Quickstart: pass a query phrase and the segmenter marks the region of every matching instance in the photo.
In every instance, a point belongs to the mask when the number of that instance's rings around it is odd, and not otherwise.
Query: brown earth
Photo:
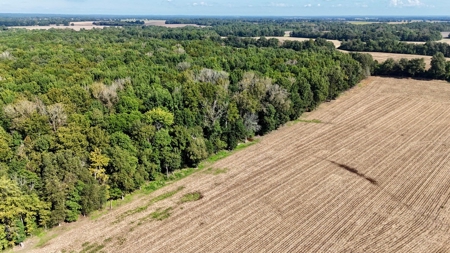
[[[25,252],[79,252],[95,245],[104,252],[323,252],[396,252],[415,253],[450,252],[450,86],[447,82],[371,77],[336,100],[322,105],[316,111],[306,114],[303,121],[286,126],[263,137],[259,143],[218,162],[214,166],[220,173],[198,172],[148,196],[141,197],[94,220],[86,218],[78,223],[58,227],[57,237],[37,249],[26,243]],[[143,207],[155,196],[181,187],[186,187],[170,198],[157,202],[142,211]],[[197,201],[180,203],[181,196],[190,192],[202,192],[203,198]],[[161,221],[149,218],[152,212],[170,209],[171,216]],[[314,119],[322,123],[307,123]]]
[[[145,25],[152,26],[159,26],[172,28],[176,28],[189,26],[200,27],[206,27],[204,26],[200,26],[196,24],[165,24],[165,21],[167,20],[146,20],[145,23]]]
[[[407,54],[385,53],[379,52],[360,52],[363,53],[367,53],[372,55],[373,59],[378,61],[379,63],[383,62],[389,58],[393,58],[395,60],[399,60],[402,58],[410,59],[423,58],[426,64],[426,66],[427,70],[430,66],[431,62],[431,56]],[[310,38],[306,38],[284,37],[272,37],[268,36],[270,37],[266,37],[267,39],[274,38],[278,39],[280,42],[289,41],[306,41],[310,40]],[[335,45],[336,49],[337,48],[341,45],[341,42],[337,40],[327,40],[331,42]],[[348,53],[350,51],[342,50],[338,50],[342,52]],[[255,37],[255,39],[259,39],[259,37]],[[446,41],[450,42],[450,39],[446,40]],[[447,58],[447,60],[450,60],[450,58]],[[418,42],[416,43],[420,43],[422,42]]]
[[[426,66],[427,70],[431,65],[431,56],[418,55],[406,54],[385,53],[379,52],[360,52],[362,53],[366,53],[372,55],[373,59],[376,60],[381,63],[385,61],[389,58],[391,58],[397,61],[401,59],[401,58],[405,58],[409,60],[411,59],[422,58],[424,59]],[[339,50],[342,52],[348,52],[350,51]],[[445,59],[450,60],[450,57]]]
[[[8,27],[11,28],[20,28],[30,30],[46,30],[54,28],[55,29],[72,29],[78,31],[82,29],[90,30],[95,28],[96,29],[101,29],[108,26],[97,26],[93,25],[93,21],[88,21],[84,22],[70,22],[74,24],[75,25],[71,26],[64,26],[62,25],[58,26],[54,25],[46,26],[18,26]]]
[[[43,30],[47,30],[52,28],[59,29],[72,29],[78,31],[82,29],[82,28],[88,30],[96,28],[101,28],[106,27],[108,26],[97,26],[93,25],[93,21],[86,21],[82,22],[70,22],[74,24],[75,25],[71,26],[61,26],[63,25],[58,26],[54,25],[46,26],[19,26],[9,27],[12,28],[22,28],[30,30],[34,30],[38,29]],[[160,26],[172,28],[184,27],[186,26],[205,27],[194,24],[165,24],[165,20],[146,20],[144,25]]]
[[[299,41],[301,42],[311,40],[311,39],[312,38],[305,38],[293,37],[289,37],[289,34],[286,35],[282,37],[268,36],[266,37],[267,39],[274,38],[278,39],[280,42],[289,41]],[[341,45],[341,42],[337,40],[327,40],[331,42],[335,45],[336,49],[337,48]],[[259,39],[261,37],[254,37],[255,39]],[[312,40],[316,40],[314,39],[312,39]]]

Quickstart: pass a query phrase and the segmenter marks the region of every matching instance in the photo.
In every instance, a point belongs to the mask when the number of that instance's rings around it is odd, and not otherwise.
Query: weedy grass
[[[195,201],[199,200],[203,198],[203,196],[200,191],[199,193],[198,191],[196,192],[188,193],[182,196],[180,200],[181,203],[183,203]]]
[[[322,123],[322,121],[317,119],[308,120],[304,119],[298,119],[293,122],[298,123],[298,122],[309,123],[315,123],[319,124],[317,123]]]
[[[37,248],[39,248],[44,246],[48,243],[47,242],[54,238],[58,236],[58,234],[56,233],[50,234],[43,230],[39,230],[35,235],[39,238],[39,240],[35,246]]]
[[[172,207],[170,207],[163,210],[161,209],[155,211],[150,214],[150,217],[155,220],[161,221],[170,217],[171,213],[170,212],[172,209]]]
[[[162,194],[150,200],[146,205],[142,206],[136,208],[123,213],[113,222],[113,224],[117,223],[123,220],[128,216],[130,216],[134,214],[142,212],[146,210],[152,205],[158,202],[171,197],[177,193],[184,189],[184,186],[181,186],[176,189],[177,190],[167,192],[167,193]]]
[[[95,220],[99,218],[108,213],[110,208],[118,207],[128,203],[135,199],[136,197],[149,194],[155,191],[173,183],[186,177],[196,172],[201,171],[206,168],[210,168],[213,163],[218,161],[231,155],[236,152],[258,143],[260,139],[254,139],[249,142],[238,145],[234,150],[230,151],[223,150],[209,157],[205,160],[199,164],[197,168],[187,168],[174,171],[168,178],[163,175],[157,176],[154,181],[148,183],[140,189],[131,194],[127,195],[122,199],[114,200],[104,204],[103,210],[94,211],[90,216],[90,220]],[[211,174],[218,175],[216,174],[226,173],[229,169],[217,169]],[[137,213],[146,210],[145,206],[139,207],[135,210],[130,212]],[[131,214],[125,214],[126,217]]]
[[[137,226],[139,226],[147,222],[152,220],[161,221],[166,219],[170,217],[171,216],[171,212],[170,211],[174,209],[173,207],[169,207],[164,209],[162,208],[160,208],[156,210],[148,215],[142,218],[140,218],[138,224],[137,222]],[[132,229],[134,229],[133,227]]]
[[[217,175],[229,172],[227,168],[215,168],[211,167],[209,168],[203,172],[207,174]]]
[[[259,142],[260,139],[253,139],[252,141],[245,143],[240,144],[234,149],[230,151],[224,150],[222,150],[213,155],[212,155],[204,161],[199,164],[198,167],[201,170],[208,168],[214,163],[231,155],[239,151],[255,144]]]
[[[93,253],[98,252],[104,248],[106,246],[102,244],[93,243],[92,245],[90,242],[86,242],[82,244],[83,249],[79,252],[82,253]]]

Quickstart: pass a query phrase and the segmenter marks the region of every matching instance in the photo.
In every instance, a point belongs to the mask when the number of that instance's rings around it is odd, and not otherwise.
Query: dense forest
[[[343,41],[339,49],[350,51],[378,52],[399,53],[404,54],[408,54],[427,55],[432,56],[439,52],[444,54],[445,57],[450,57],[450,46],[448,43],[434,42],[427,42],[423,44],[406,43],[394,40],[371,40],[364,42],[358,39],[354,40]]]
[[[448,31],[450,30],[450,24],[446,22],[433,23],[425,22],[416,22],[400,24],[379,23],[365,24],[355,24],[344,22],[313,22],[309,23],[304,23],[301,27],[296,29],[291,32],[291,37],[321,38],[337,40],[355,40],[357,39],[362,41],[379,40],[412,41],[434,41],[442,39],[441,32]]]
[[[63,222],[71,222],[100,208],[110,199],[117,199],[138,189],[146,183],[180,168],[196,166],[202,159],[223,149],[232,149],[253,135],[262,135],[314,108],[322,102],[336,97],[339,93],[352,87],[370,73],[371,59],[366,59],[369,65],[363,66],[354,55],[339,52],[324,40],[289,43],[281,46],[276,40],[246,40],[232,37],[222,40],[206,29],[184,28],[130,27],[85,31],[59,30],[37,31],[11,30],[0,32],[0,249],[4,249],[22,241],[40,227],[51,227]]]
[[[336,40],[353,40],[358,39],[362,41],[377,40],[416,41],[434,41],[442,39],[441,32],[450,31],[450,24],[447,22],[419,22],[393,23],[381,22],[356,24],[343,21],[330,21],[322,19],[272,19],[268,18],[264,19],[260,18],[232,20],[207,18],[187,19],[178,18],[166,20],[166,24],[192,24],[192,23],[209,27],[221,36],[244,36],[248,37],[267,36],[284,36],[284,32],[290,32],[290,36],[295,37],[314,38],[320,38]]]

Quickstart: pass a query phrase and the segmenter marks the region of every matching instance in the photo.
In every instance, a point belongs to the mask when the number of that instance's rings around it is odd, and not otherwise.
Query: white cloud
[[[420,6],[424,5],[419,1],[421,0],[390,0],[390,5],[395,7],[412,6]]]
[[[289,4],[283,3],[278,3],[272,2],[268,5],[274,7],[292,7],[294,6]]]
[[[205,2],[201,1],[203,2],[196,3],[198,2],[195,2],[191,5],[196,6],[212,6],[210,5],[209,5]]]

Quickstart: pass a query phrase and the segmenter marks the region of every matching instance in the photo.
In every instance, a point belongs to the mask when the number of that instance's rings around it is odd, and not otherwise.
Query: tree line
[[[427,42],[423,44],[407,43],[394,40],[371,40],[364,42],[358,39],[354,40],[343,41],[340,46],[339,49],[350,51],[378,52],[398,53],[403,54],[410,54],[425,55],[432,56],[440,52],[446,57],[450,57],[450,45],[446,43],[436,42]]]
[[[326,18],[320,19],[303,19],[263,18],[258,18],[253,18],[229,19],[223,18],[219,19],[211,18],[173,18],[166,20],[166,24],[195,24],[205,26],[222,36],[256,37],[263,36],[284,36],[285,32],[290,32],[290,37],[321,38],[335,40],[360,40],[364,42],[372,40],[413,41],[436,41],[442,39],[441,32],[450,31],[450,22],[413,22],[399,23],[379,22],[356,24],[345,21],[340,21]]]
[[[397,60],[390,58],[380,64],[375,62],[372,68],[372,72],[374,75],[406,77],[421,78],[438,79],[450,81],[450,61],[447,61],[442,53],[439,52],[433,56],[431,60],[431,65],[429,69],[426,69],[426,65],[423,58],[411,59],[409,60],[404,58]]]
[[[435,23],[425,22],[416,22],[400,24],[379,23],[363,24],[354,24],[346,22],[327,22],[321,21],[319,22],[304,23],[299,27],[294,29],[291,33],[291,37],[322,38],[336,40],[359,40],[364,42],[371,41],[387,40],[392,41],[434,41],[442,39],[441,32],[450,30],[450,24],[447,22],[439,22]]]

